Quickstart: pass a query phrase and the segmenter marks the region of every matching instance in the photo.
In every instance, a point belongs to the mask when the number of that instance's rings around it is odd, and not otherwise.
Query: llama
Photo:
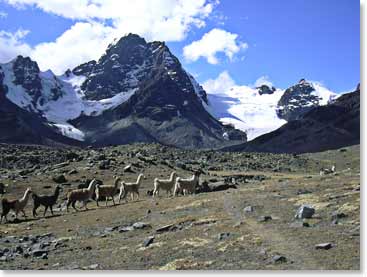
[[[154,181],[154,185],[153,198],[156,194],[158,197],[160,189],[166,190],[166,194],[168,195],[168,193],[172,194],[172,189],[174,186],[177,175],[177,174],[174,170],[171,174],[169,179],[161,179],[155,178]]]
[[[7,216],[10,210],[11,210],[15,211],[16,219],[17,219],[18,214],[20,211],[22,212],[24,217],[26,218],[26,215],[24,209],[28,202],[30,194],[32,193],[31,188],[27,188],[22,198],[21,199],[11,200],[5,199],[7,198],[2,199],[2,212],[0,222],[1,223],[3,218],[3,216],[7,222]]]
[[[182,191],[185,196],[188,193],[195,193],[196,187],[199,183],[199,179],[201,172],[199,171],[195,171],[193,176],[190,178],[184,179],[180,177],[177,177],[176,180],[174,192],[174,196],[176,196],[178,192]]]
[[[124,200],[127,195],[127,193],[130,193],[132,200],[134,200],[134,193],[137,194],[138,200],[139,198],[139,189],[141,181],[141,180],[144,176],[143,174],[139,174],[139,175],[136,182],[134,183],[128,183],[122,182],[120,189],[119,198],[119,204],[122,198]]]
[[[37,216],[37,212],[35,211],[39,208],[37,207],[41,206],[41,205],[45,207],[44,214],[43,214],[45,217],[48,208],[50,209],[52,216],[53,214],[53,207],[56,203],[60,193],[62,190],[60,186],[57,186],[54,192],[54,194],[50,195],[38,195],[35,193],[32,194],[32,197],[34,202],[33,213],[33,217],[35,217]]]
[[[95,190],[96,183],[96,179],[93,179],[90,183],[87,189],[76,189],[69,192],[67,198],[67,205],[66,203],[67,208],[67,212],[70,205],[71,204],[74,210],[77,211],[75,205],[77,201],[82,202],[85,209],[86,210],[88,210],[87,205],[88,200],[90,200]]]
[[[111,197],[113,202],[113,205],[115,205],[114,197],[118,190],[118,184],[121,180],[121,178],[117,177],[115,177],[114,185],[96,185],[96,191],[95,189],[96,197],[96,202],[98,207],[99,205],[99,201],[101,197],[105,197],[105,204],[107,207],[107,202],[109,197]]]

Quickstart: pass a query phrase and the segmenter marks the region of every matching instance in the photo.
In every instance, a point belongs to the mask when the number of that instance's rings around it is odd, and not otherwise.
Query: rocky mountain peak
[[[36,101],[41,95],[42,86],[40,77],[39,76],[40,70],[38,66],[37,62],[31,60],[30,57],[24,57],[19,54],[12,62],[13,66],[12,67],[14,78],[13,83],[16,85],[21,85],[27,92]]]
[[[266,94],[272,94],[276,91],[275,87],[269,87],[268,85],[264,84],[258,87],[255,88],[257,89],[259,94],[261,95]]]
[[[141,83],[148,79],[156,79],[164,75],[176,82],[180,83],[180,91],[196,93],[203,102],[207,103],[206,94],[202,87],[197,84],[182,67],[180,62],[170,51],[164,42],[155,41],[147,43],[144,38],[134,34],[128,34],[117,41],[109,45],[106,51],[98,61],[91,61],[83,64],[73,69],[72,73],[78,76],[84,76],[85,79],[80,88],[87,100],[100,100],[110,98],[122,93],[128,93],[141,87]]]
[[[107,48],[106,53],[110,52],[111,51],[115,51],[119,52],[123,49],[126,48],[130,49],[129,48],[137,46],[145,46],[148,44],[147,43],[144,38],[143,38],[136,34],[129,33],[128,35],[122,37],[116,42],[109,44],[109,46]]]
[[[298,82],[298,84],[303,85],[307,83],[306,79],[303,78],[299,80],[301,81]]]
[[[298,83],[285,90],[284,94],[283,94],[278,103],[277,112],[278,117],[285,120],[289,121],[298,119],[302,115],[308,111],[312,108],[319,105],[320,97],[314,93],[315,89],[312,83],[308,82],[304,79],[301,79]]]

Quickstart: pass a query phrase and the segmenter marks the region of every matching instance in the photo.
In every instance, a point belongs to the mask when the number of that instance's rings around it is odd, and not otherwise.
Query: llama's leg
[[[36,217],[37,215],[36,211],[39,206],[39,204],[38,206],[35,202],[34,207],[32,213],[33,213],[33,217]]]
[[[51,204],[50,208],[51,214],[54,215],[53,210],[53,206]]]
[[[137,200],[139,200],[140,197],[139,192],[140,191],[136,191],[137,196]]]
[[[27,217],[25,213],[24,209],[21,210],[24,217],[24,218],[28,218]]]
[[[66,209],[68,213],[69,211],[69,207],[71,203],[71,202],[72,201],[68,200],[66,205]]]
[[[96,196],[96,203],[99,208],[99,196],[100,195]]]
[[[134,199],[134,192],[132,192],[130,194],[132,202]]]
[[[108,197],[106,196],[105,201],[105,205],[107,208]]]
[[[2,223],[2,219],[5,218],[5,221],[8,222],[7,215],[9,213],[9,209],[4,209],[2,214],[1,217],[0,223]]]
[[[75,207],[76,201],[76,199],[74,202],[73,200],[71,204],[74,210],[77,211],[77,208]]]
[[[45,217],[48,207],[49,206],[45,206],[44,215],[43,216]]]
[[[87,205],[87,201],[83,201],[85,210],[88,210]]]
[[[112,196],[113,205],[115,206],[116,204],[115,203],[114,196]]]
[[[121,199],[125,199],[126,195],[127,197],[127,192],[125,190],[121,190],[121,191],[119,195],[119,204],[120,204]]]

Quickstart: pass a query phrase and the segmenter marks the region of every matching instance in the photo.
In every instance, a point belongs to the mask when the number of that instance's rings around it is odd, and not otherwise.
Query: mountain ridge
[[[360,91],[359,84],[356,90],[342,95],[335,100],[327,105],[312,108],[297,119],[290,121],[275,131],[265,134],[253,140],[246,143],[223,148],[223,151],[265,152],[278,153],[296,153],[317,152],[335,149],[342,147],[359,144],[360,142]]]
[[[21,108],[47,119],[51,125],[57,128],[59,133],[87,144],[105,145],[138,142],[156,142],[181,147],[193,147],[208,148],[230,143],[231,140],[246,141],[246,134],[229,126],[225,126],[206,111],[207,100],[205,92],[192,76],[183,69],[179,61],[161,41],[148,43],[137,35],[129,34],[107,48],[106,53],[97,61],[90,61],[67,71],[61,76],[54,75],[51,70],[41,73],[35,61],[19,56],[9,63],[3,65],[4,85],[8,88],[7,98]],[[21,77],[18,82],[16,73]],[[94,130],[101,130],[100,134]]]

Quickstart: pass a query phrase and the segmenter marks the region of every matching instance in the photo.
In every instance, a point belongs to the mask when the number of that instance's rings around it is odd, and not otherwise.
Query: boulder
[[[152,244],[155,238],[154,236],[151,236],[147,238],[143,241],[143,247],[147,247],[151,244]]]
[[[312,207],[308,205],[302,205],[298,210],[295,216],[295,218],[299,219],[308,218],[312,218],[312,217],[315,213],[315,209]]]
[[[58,176],[53,176],[52,179],[55,183],[61,184],[62,183],[66,183],[67,181],[67,180],[64,175],[56,175]]]

